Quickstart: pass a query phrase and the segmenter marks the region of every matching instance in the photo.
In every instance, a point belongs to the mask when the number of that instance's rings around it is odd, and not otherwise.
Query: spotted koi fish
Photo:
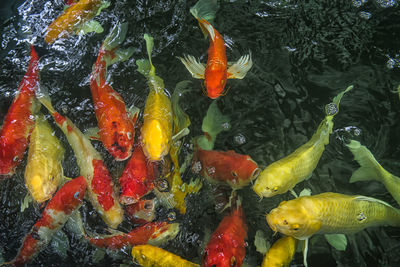
[[[12,104],[9,109],[0,132],[0,175],[4,175],[8,176],[13,174],[16,167],[21,161],[28,146],[31,133],[34,127],[34,118],[33,114],[36,108],[35,91],[37,90],[39,81],[38,68],[39,58],[33,46],[31,46],[30,62],[27,70],[19,86],[17,95],[15,97]]]

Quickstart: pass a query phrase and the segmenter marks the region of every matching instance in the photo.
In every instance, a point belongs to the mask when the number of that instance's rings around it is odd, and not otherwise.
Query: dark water
[[[313,194],[332,192],[370,196],[384,200],[398,208],[398,205],[382,185],[375,182],[349,184],[348,179],[358,166],[341,140],[343,136],[355,138],[370,149],[382,165],[390,172],[399,175],[400,102],[397,87],[400,83],[400,10],[398,1],[371,0],[295,1],[221,1],[214,27],[222,34],[228,45],[227,53],[228,61],[234,61],[250,50],[255,64],[244,80],[228,80],[229,93],[218,101],[220,109],[231,118],[231,130],[218,135],[215,149],[223,150],[234,149],[237,153],[249,154],[262,168],[287,155],[310,138],[324,116],[323,107],[339,92],[352,84],[355,88],[342,99],[340,112],[335,118],[334,133],[311,179],[297,185],[294,191],[299,192],[305,187],[311,188]],[[96,18],[106,30],[100,34],[89,34],[82,37],[74,36],[49,46],[44,43],[43,34],[48,24],[59,15],[63,8],[63,1],[17,1],[0,2],[1,30],[0,49],[0,118],[3,119],[12,101],[29,59],[28,44],[32,42],[40,55],[41,83],[49,88],[55,108],[65,114],[82,130],[96,125],[88,81],[99,47],[112,26],[119,21],[129,21],[129,29],[124,46],[132,46],[136,49],[132,59],[109,67],[113,88],[121,94],[128,106],[133,104],[143,109],[148,90],[144,77],[136,71],[135,60],[146,57],[143,33],[149,33],[156,39],[153,60],[157,72],[164,80],[167,89],[171,92],[178,81],[193,80],[193,90],[181,99],[182,106],[191,118],[191,134],[184,142],[189,143],[191,137],[201,134],[201,122],[211,101],[202,95],[201,82],[193,79],[176,57],[189,54],[206,61],[208,44],[188,10],[197,1],[115,1]],[[328,244],[322,236],[315,236],[311,239],[308,262],[310,266],[400,266],[400,230],[392,227],[368,229],[347,237],[349,243],[345,251],[337,251]],[[23,176],[25,161],[11,179],[0,181],[0,251],[5,261],[15,256],[23,238],[40,215],[41,208],[32,206],[22,214],[19,209],[26,192]],[[206,184],[199,194],[189,197],[187,216],[177,216],[182,229],[177,238],[168,244],[168,250],[199,264],[206,231],[214,231],[223,215],[214,212],[214,204],[209,197],[211,187]],[[130,249],[115,253],[106,251],[105,256],[96,261],[96,256],[103,253],[64,230],[68,238],[70,247],[64,256],[50,245],[36,257],[31,266],[92,266],[131,264]],[[237,192],[242,197],[249,228],[245,262],[250,266],[261,265],[262,255],[255,250],[254,237],[257,230],[261,230],[270,244],[275,240],[263,216],[282,201],[293,198],[289,193],[260,201],[249,186]],[[79,174],[73,153],[64,136],[57,128],[53,126],[67,151],[64,167],[65,175],[72,178]],[[85,218],[96,230],[105,227],[87,202],[81,210]],[[123,167],[123,163],[116,164],[99,144],[94,146],[101,151],[111,173],[117,178]],[[297,252],[292,265],[302,266],[302,254]],[[247,141],[239,145],[234,139],[242,135]],[[131,226],[125,222],[119,229],[128,232]],[[188,180],[195,175],[188,171],[183,179]],[[159,220],[165,217],[166,211],[160,209]],[[190,149],[184,149],[183,155],[190,153]]]

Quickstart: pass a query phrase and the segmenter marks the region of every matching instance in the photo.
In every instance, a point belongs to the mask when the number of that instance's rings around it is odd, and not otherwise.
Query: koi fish
[[[28,146],[30,135],[34,126],[34,118],[33,114],[37,107],[35,99],[35,92],[38,87],[39,78],[38,71],[38,56],[33,46],[31,45],[30,63],[26,72],[19,86],[17,95],[15,97],[12,104],[9,109],[6,116],[2,127],[0,131],[0,175],[12,175],[16,167],[21,161]]]
[[[239,154],[231,150],[227,151],[208,150],[204,150],[198,147],[194,159],[195,166],[200,161],[202,176],[206,178],[212,183],[219,182],[226,183],[234,189],[239,189],[247,185],[256,178],[260,171],[256,162],[248,155]]]
[[[163,80],[155,74],[155,68],[152,63],[151,59],[151,55],[153,48],[153,38],[145,33],[144,38],[146,42],[147,51],[149,60],[138,60],[136,63],[138,67],[138,71],[147,78],[150,91],[147,98],[143,115],[144,122],[141,131],[141,142],[143,150],[147,158],[151,161],[158,161],[162,160],[164,156],[168,154],[170,148],[172,136],[172,123],[173,123],[171,102],[167,92],[166,91]]]
[[[41,91],[37,95],[38,100],[45,106],[53,117],[57,125],[64,133],[74,152],[80,170],[80,174],[85,178],[88,185],[88,194],[89,200],[93,206],[99,213],[108,226],[115,228],[123,221],[123,210],[120,205],[114,191],[114,187],[111,176],[103,162],[102,158],[99,152],[95,150],[89,139],[67,118],[56,112],[52,105],[51,100],[45,88],[41,87]]]
[[[146,224],[136,227],[129,233],[125,233],[119,232],[115,234],[106,236],[94,237],[86,236],[89,242],[97,247],[105,248],[113,250],[117,250],[127,246],[133,246],[140,245],[148,243],[150,244],[157,245],[164,243],[169,240],[175,238],[179,231],[179,223],[155,222],[151,222]]]
[[[293,257],[296,251],[297,243],[298,245],[298,240],[294,238],[289,236],[285,236],[276,241],[268,251],[265,255],[262,263],[261,267],[289,267]]]
[[[90,85],[96,117],[98,122],[99,132],[100,139],[110,154],[118,161],[125,160],[131,156],[134,139],[134,124],[137,118],[137,113],[133,118],[126,110],[125,104],[122,98],[111,86],[106,80],[108,66],[118,61],[123,61],[130,57],[133,52],[132,48],[125,50],[117,49],[117,47],[125,38],[127,30],[127,23],[116,25],[101,46],[97,59],[90,77]]]
[[[310,178],[320,159],[325,149],[325,146],[329,144],[329,137],[332,132],[333,126],[333,118],[339,111],[340,100],[344,94],[353,88],[353,86],[349,86],[348,88],[337,95],[330,104],[326,105],[325,109],[326,115],[324,119],[319,125],[317,130],[308,142],[301,146],[289,155],[271,164],[264,169],[258,177],[253,187],[253,189],[258,196],[263,197],[271,197],[276,195],[285,193],[290,190],[295,196],[297,196],[292,189],[297,184],[306,179]]]
[[[144,267],[200,267],[200,265],[190,262],[172,253],[161,248],[150,245],[139,245],[132,248],[132,253],[133,261]]]
[[[40,113],[35,117],[35,126],[31,134],[29,147],[27,164],[25,170],[25,180],[26,186],[31,195],[36,202],[40,203],[50,199],[53,194],[57,189],[63,179],[63,171],[61,163],[64,157],[64,149],[61,143],[54,133],[49,123],[45,120],[44,115]]]
[[[121,187],[120,203],[126,205],[135,203],[139,201],[142,197],[150,192],[154,187],[155,173],[154,175],[153,164],[150,162],[148,163],[142,149],[140,145],[137,145],[134,149],[132,156],[129,160],[119,180]]]
[[[191,14],[196,18],[203,32],[206,32],[210,38],[210,45],[208,51],[208,57],[207,64],[205,65],[197,61],[197,59],[192,56],[188,55],[183,58],[178,57],[194,78],[200,79],[204,79],[208,97],[214,99],[226,94],[225,87],[227,79],[243,79],[252,66],[252,62],[251,55],[242,56],[237,62],[229,66],[227,61],[225,41],[221,35],[206,19],[210,20],[215,17],[216,10],[216,1],[204,0],[200,0],[190,10]]]
[[[136,224],[142,224],[153,221],[155,218],[155,213],[156,203],[155,199],[142,199],[144,200],[139,200],[138,202],[128,205],[125,208],[126,214],[130,221]]]
[[[377,161],[371,152],[366,147],[362,145],[357,141],[351,140],[349,144],[346,144],[349,149],[353,154],[355,160],[362,166],[353,173],[350,179],[350,183],[361,181],[375,180],[383,183],[386,188],[392,196],[397,202],[400,206],[400,178],[390,173],[383,168]]]
[[[229,215],[225,216],[211,236],[210,240],[204,250],[202,262],[202,266],[207,267],[217,266],[220,267],[237,267],[241,266],[245,255],[245,240],[247,237],[247,227],[243,210],[240,204],[237,207],[233,209]]]
[[[270,211],[266,218],[269,225],[274,232],[278,232],[302,240],[306,239],[315,234],[324,234],[341,233],[346,234],[355,233],[369,227],[389,225],[392,226],[400,226],[400,211],[380,200],[360,195],[352,196],[341,194],[329,192],[311,196],[305,196],[290,200],[281,202],[278,207]]]
[[[102,9],[107,8],[111,3],[100,0],[80,0],[79,2],[71,4],[70,6],[47,27],[44,39],[46,43],[51,44],[59,38],[69,37],[72,33],[76,32],[77,33],[82,30],[83,32],[95,31],[99,33],[103,31],[103,29],[100,24],[92,19],[101,12]]]
[[[41,218],[35,223],[30,232],[25,238],[21,247],[15,259],[9,263],[16,266],[20,266],[25,264],[35,257],[40,251],[44,249],[51,240],[53,235],[60,229],[61,229],[68,219],[72,212],[79,208],[82,203],[85,193],[87,185],[85,179],[81,176],[67,182],[58,190],[54,196],[48,203],[42,214]]]

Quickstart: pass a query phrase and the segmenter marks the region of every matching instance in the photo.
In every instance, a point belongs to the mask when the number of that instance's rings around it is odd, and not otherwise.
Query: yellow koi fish
[[[286,267],[290,266],[290,263],[296,251],[297,243],[298,245],[298,240],[294,238],[289,236],[285,236],[276,241],[268,251],[265,255],[262,263],[261,267]]]
[[[371,152],[366,147],[362,145],[357,141],[351,140],[347,146],[354,156],[354,159],[362,166],[353,173],[350,179],[350,183],[361,181],[375,180],[383,183],[386,188],[392,196],[397,202],[400,206],[400,178],[390,173],[383,168],[377,161]]]
[[[332,103],[328,104],[325,108],[326,116],[319,126],[317,130],[308,142],[302,145],[291,154],[267,166],[261,173],[253,186],[253,190],[261,197],[271,197],[276,195],[285,193],[290,190],[291,192],[295,185],[310,177],[317,165],[327,144],[329,144],[329,136],[332,131],[333,125],[333,118],[339,111],[340,100],[344,94],[354,87],[350,86],[334,98]]]
[[[76,3],[71,5],[58,17],[49,25],[46,31],[44,38],[46,43],[50,44],[59,38],[66,37],[70,35],[74,32],[78,32],[82,30],[84,32],[94,31],[102,33],[103,29],[99,23],[91,20],[94,17],[100,13],[103,8],[107,8],[111,3],[100,0],[81,0]],[[88,25],[90,21],[92,25]],[[93,27],[93,30],[89,29]]]
[[[139,264],[144,267],[200,267],[200,265],[190,262],[176,255],[161,248],[156,247],[151,245],[140,245],[133,247],[132,252],[133,261]]]
[[[61,163],[64,157],[64,150],[58,138],[54,134],[54,132],[51,127],[42,114],[37,114],[35,121],[35,125],[31,135],[29,148],[27,165],[25,169],[25,180],[26,186],[32,197],[36,202],[40,203],[50,199],[57,189],[63,178],[63,171]]]
[[[304,240],[315,234],[329,234],[338,233],[347,234],[354,233],[369,227],[389,225],[390,226],[400,226],[400,211],[383,201],[369,197],[357,195],[353,196],[336,193],[329,192],[311,196],[304,196],[287,201],[281,202],[278,207],[272,210],[266,215],[266,219],[269,225],[274,232],[279,232],[285,235],[294,237],[300,240]]]
[[[165,155],[167,155],[170,149],[172,136],[172,121],[173,123],[171,102],[167,92],[166,92],[163,80],[155,74],[155,68],[151,61],[151,55],[153,47],[153,38],[145,33],[144,37],[146,44],[149,60],[139,60],[135,63],[138,65],[138,71],[144,75],[148,80],[148,84],[150,91],[146,101],[143,117],[144,122],[141,131],[141,141],[144,153],[152,161],[157,161],[162,160]]]

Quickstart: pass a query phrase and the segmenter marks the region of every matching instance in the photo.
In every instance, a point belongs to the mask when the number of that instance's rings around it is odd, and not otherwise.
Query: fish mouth
[[[269,226],[273,231],[275,233],[277,233],[277,229],[276,225],[273,224],[271,219],[271,215],[270,214],[272,213],[270,213],[266,215],[266,219]]]

